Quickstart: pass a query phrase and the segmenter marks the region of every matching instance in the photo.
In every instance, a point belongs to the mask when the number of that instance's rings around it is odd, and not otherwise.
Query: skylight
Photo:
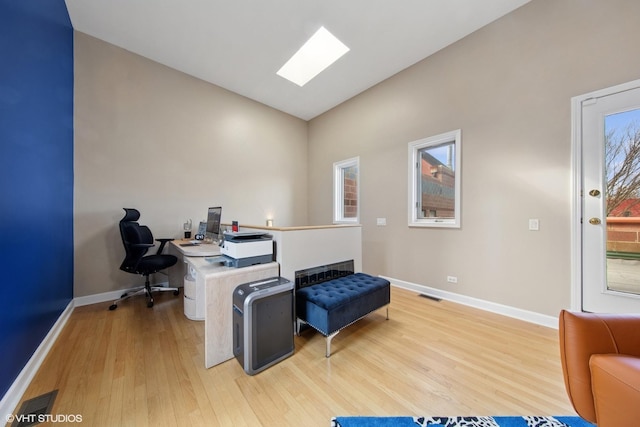
[[[308,82],[346,53],[350,49],[323,27],[321,27],[279,70],[277,74],[286,79],[302,87]]]

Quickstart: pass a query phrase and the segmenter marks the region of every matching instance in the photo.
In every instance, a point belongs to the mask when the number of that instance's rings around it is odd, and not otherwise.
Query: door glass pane
[[[640,294],[640,109],[605,116],[605,149],[606,197],[607,265],[607,287],[611,290],[629,293]]]

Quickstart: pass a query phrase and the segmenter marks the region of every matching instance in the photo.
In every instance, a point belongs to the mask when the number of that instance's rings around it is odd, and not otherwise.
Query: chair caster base
[[[112,305],[109,308],[110,312],[116,309],[118,303],[130,297],[145,294],[147,301],[147,307],[151,309],[154,305],[154,300],[152,292],[159,291],[171,291],[177,297],[180,293],[180,288],[167,288],[163,286],[153,287],[147,282],[143,288],[131,290],[123,293],[120,299],[114,301]]]

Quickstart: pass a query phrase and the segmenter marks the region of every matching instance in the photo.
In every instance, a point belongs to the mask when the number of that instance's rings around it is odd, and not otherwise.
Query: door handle
[[[589,195],[593,197],[598,197],[601,193],[600,191],[596,189],[593,189],[589,191]]]
[[[600,218],[596,218],[594,217],[589,219],[589,223],[593,225],[598,225],[602,222]]]

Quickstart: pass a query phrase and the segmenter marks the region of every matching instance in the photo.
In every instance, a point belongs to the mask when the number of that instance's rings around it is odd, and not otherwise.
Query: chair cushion
[[[623,427],[630,426],[637,426],[640,419],[640,374],[640,358],[626,355],[612,354],[593,354],[590,359],[590,367],[592,374],[593,391],[598,425]]]
[[[301,298],[313,303],[322,308],[329,311],[341,305],[347,304],[363,297],[389,285],[387,280],[362,273],[357,273],[304,288],[297,291],[296,297]]]
[[[162,254],[158,255],[151,255],[143,257],[138,264],[136,270],[137,274],[149,274],[154,273],[169,267],[177,263],[177,257],[171,255]]]

